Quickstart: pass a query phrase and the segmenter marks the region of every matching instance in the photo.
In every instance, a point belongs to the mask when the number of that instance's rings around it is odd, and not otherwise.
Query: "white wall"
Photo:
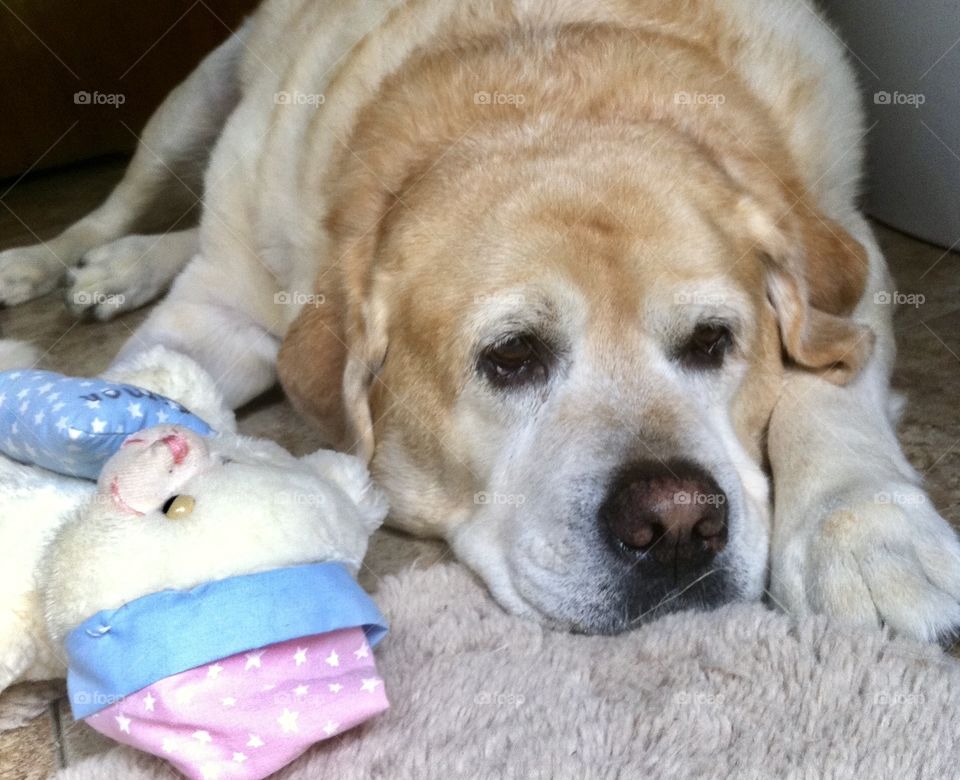
[[[830,18],[838,25],[850,51],[850,57],[860,72],[870,131],[866,210],[880,220],[939,245],[960,249],[960,2],[956,0],[821,0]]]

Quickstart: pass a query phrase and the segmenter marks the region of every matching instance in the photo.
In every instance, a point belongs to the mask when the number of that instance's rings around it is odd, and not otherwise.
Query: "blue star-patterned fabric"
[[[68,377],[53,372],[34,370],[0,371],[0,453],[20,463],[39,466],[58,473],[96,480],[105,462],[120,448],[126,436],[144,429],[163,424],[184,426],[202,435],[209,435],[214,431],[203,421],[177,402],[142,388],[93,378],[89,379]]]

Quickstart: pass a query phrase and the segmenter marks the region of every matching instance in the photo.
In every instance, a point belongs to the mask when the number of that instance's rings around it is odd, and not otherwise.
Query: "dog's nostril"
[[[630,522],[629,517],[621,516],[610,521],[610,528],[616,538],[627,547],[642,551],[646,551],[665,534],[665,528],[661,523],[655,520],[648,520],[637,522]]]
[[[693,529],[694,533],[710,552],[716,553],[720,552],[726,544],[727,528],[724,518],[718,513],[714,513],[698,521]]]

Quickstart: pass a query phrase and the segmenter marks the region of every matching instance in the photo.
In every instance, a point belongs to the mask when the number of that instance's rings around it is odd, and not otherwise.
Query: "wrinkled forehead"
[[[672,331],[709,316],[748,320],[762,285],[756,258],[735,244],[695,208],[676,194],[660,198],[623,187],[589,201],[579,192],[569,198],[529,191],[519,192],[464,226],[461,239],[444,247],[441,257],[425,252],[403,273],[411,286],[403,300],[418,309],[410,319],[444,329],[455,328],[465,341],[483,341],[528,328],[595,334],[598,338],[629,338],[631,328],[641,332]]]

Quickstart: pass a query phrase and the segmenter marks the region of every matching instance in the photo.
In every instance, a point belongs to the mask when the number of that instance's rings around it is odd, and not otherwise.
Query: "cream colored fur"
[[[279,348],[298,316],[320,307],[317,286],[348,292],[349,306],[313,328],[318,360],[292,360],[303,385],[349,418],[347,445],[369,457],[395,508],[391,521],[415,533],[444,536],[508,609],[563,626],[600,630],[634,625],[609,598],[621,580],[601,559],[594,513],[611,469],[652,432],[682,456],[703,458],[732,500],[732,539],[720,563],[742,599],[766,595],[798,616],[818,612],[928,640],[946,638],[960,626],[960,545],[899,450],[890,417],[889,377],[895,358],[889,306],[876,305],[876,294],[890,289],[885,260],[856,204],[865,132],[854,75],[838,37],[808,4],[782,0],[612,0],[596,4],[573,0],[417,0],[405,4],[378,0],[268,0],[242,29],[212,54],[157,112],[123,182],[105,205],[47,245],[0,254],[0,301],[16,303],[50,289],[66,267],[100,246],[94,270],[74,276],[76,291],[103,277],[123,279],[132,305],[144,301],[184,265],[169,294],[124,349],[121,362],[158,343],[188,354],[213,376],[227,405],[237,407],[274,384]],[[787,192],[803,190],[822,236],[852,235],[864,252],[866,284],[850,317],[832,320],[836,337],[819,342],[863,370],[843,388],[792,366],[760,389],[741,390],[758,372],[733,364],[714,385],[689,378],[671,364],[657,336],[688,324],[694,310],[664,306],[675,290],[638,284],[634,303],[650,315],[636,333],[621,323],[593,332],[608,299],[624,289],[624,276],[604,286],[601,273],[561,279],[533,249],[531,203],[567,195],[580,206],[604,199],[615,219],[646,239],[630,249],[648,261],[655,283],[685,267],[706,293],[727,300],[756,343],[776,332],[766,299],[771,292],[784,336],[804,366],[803,288],[819,283],[829,291],[842,263],[828,253],[805,280],[752,280],[752,309],[714,277],[720,266],[729,284],[732,249],[716,239],[724,222],[772,205],[769,191],[715,209],[712,221],[694,207],[735,181],[777,180],[780,162],[797,173]],[[501,401],[469,374],[472,349],[507,317],[522,320],[552,306],[557,326],[578,349],[569,384],[548,388],[564,401],[559,411]],[[452,70],[481,89],[509,91],[513,79],[568,94],[570,105],[590,105],[586,77],[614,117],[641,115],[641,123],[569,118],[560,106],[493,140],[470,126],[415,170],[403,166],[389,186],[369,164],[417,144],[420,130],[467,113],[472,90],[441,91]],[[203,160],[205,211],[197,235],[178,238],[160,267],[140,277],[130,273],[128,247],[116,244],[177,185],[168,166],[190,158]],[[746,111],[738,128],[713,128],[714,171],[695,131],[678,132],[679,121],[653,122],[658,88],[691,51],[703,56],[693,81],[732,83]],[[589,72],[573,75],[540,67],[578,25],[620,36],[615,54],[641,40],[638,68],[612,94],[596,49],[586,50]],[[404,204],[391,215],[407,232],[382,231],[398,262],[387,271],[353,256],[384,226],[376,219],[341,246],[334,246],[335,209],[349,215],[390,201],[391,188],[424,178],[414,209]],[[380,138],[362,120],[376,110],[389,78],[429,49],[453,62],[431,93],[429,79],[391,86],[403,116],[382,114],[378,121],[406,129]],[[379,368],[404,363],[398,333],[422,336],[426,363],[397,384]],[[509,54],[531,45],[531,56],[473,74],[462,59],[504,41]],[[739,391],[742,406],[764,409],[764,419],[750,421],[754,440],[745,443],[729,410]],[[517,256],[527,258],[530,304],[508,314],[501,303],[516,295]],[[764,250],[773,223],[757,216],[740,220]],[[473,501],[480,494],[531,497],[524,505]],[[778,236],[776,251],[802,254],[792,236]],[[349,148],[361,125],[375,148]],[[555,230],[550,255],[575,245]],[[439,305],[444,290],[474,293]],[[614,191],[606,185],[619,177],[636,188]],[[423,99],[411,107],[400,98],[418,89]],[[428,325],[405,318],[418,304]],[[783,150],[757,164],[759,148]],[[450,378],[446,394],[433,392],[439,377]],[[616,95],[635,100],[617,113]],[[346,368],[329,356],[343,350]],[[491,72],[505,82],[484,85]],[[773,485],[761,468],[768,457]]]

